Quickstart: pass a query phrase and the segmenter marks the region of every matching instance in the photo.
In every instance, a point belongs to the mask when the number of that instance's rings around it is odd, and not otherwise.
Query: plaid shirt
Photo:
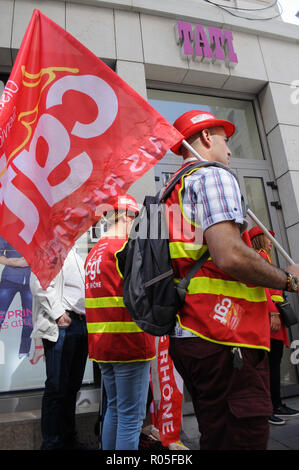
[[[198,221],[202,228],[203,232],[209,227],[217,223],[225,221],[233,221],[239,225],[242,232],[247,228],[247,221],[243,218],[240,189],[237,182],[233,175],[224,169],[216,167],[207,167],[199,170],[184,179],[184,189],[182,193],[182,199],[184,211],[189,219],[193,221]],[[173,336],[180,337],[189,337],[196,336],[187,330],[181,328],[177,320]],[[185,161],[184,164],[194,160],[193,158]]]

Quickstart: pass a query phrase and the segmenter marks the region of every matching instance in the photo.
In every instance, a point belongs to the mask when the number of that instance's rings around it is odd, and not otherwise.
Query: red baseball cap
[[[187,112],[183,114],[178,118],[176,120],[173,125],[184,137],[186,139],[200,131],[208,128],[215,127],[223,127],[228,138],[232,136],[235,131],[235,125],[229,121],[218,119],[210,113],[206,111],[193,110]],[[181,155],[181,141],[171,148],[171,151],[177,155]]]
[[[254,226],[248,231],[250,239],[252,240],[255,237],[259,235],[264,234],[264,233],[258,226]],[[275,235],[274,231],[268,230],[270,234],[274,237]]]

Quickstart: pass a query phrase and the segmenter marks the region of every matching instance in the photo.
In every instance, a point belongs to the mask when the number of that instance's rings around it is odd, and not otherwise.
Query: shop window
[[[172,124],[178,117],[185,112],[194,109],[199,109],[209,111],[218,118],[232,121],[236,126],[236,131],[229,141],[229,146],[232,152],[232,158],[262,160],[264,159],[253,107],[252,102],[247,100],[240,100],[195,94],[148,89],[148,99],[151,105],[156,109]]]
[[[0,236],[0,356],[0,392],[9,392],[19,390],[30,390],[43,388],[46,376],[42,340],[35,340],[30,338],[32,330],[32,297],[29,284],[30,267],[18,268],[5,265],[6,259],[20,256],[13,247]],[[76,248],[84,260],[94,243],[88,231],[76,243]],[[94,379],[92,361],[87,360],[83,384],[93,383]]]

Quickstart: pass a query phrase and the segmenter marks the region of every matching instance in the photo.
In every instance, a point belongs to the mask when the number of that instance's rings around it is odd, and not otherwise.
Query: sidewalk
[[[270,436],[267,450],[299,450],[299,416],[286,419],[286,424],[278,426],[276,425],[270,425]],[[197,425],[197,421],[194,415],[190,416],[184,416],[183,423],[183,428],[181,436],[181,441],[191,450],[196,450],[200,449],[199,444],[199,434]],[[283,399],[283,403],[295,409],[299,410],[299,396],[297,397]]]

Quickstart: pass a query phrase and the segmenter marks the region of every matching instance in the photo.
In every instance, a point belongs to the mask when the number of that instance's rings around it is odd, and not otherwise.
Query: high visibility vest
[[[124,304],[122,294],[122,278],[118,268],[116,254],[123,246],[126,241],[126,238],[102,238],[91,250],[85,262],[85,301],[89,351],[89,359],[100,362],[128,362],[152,360],[155,356],[155,338],[143,332],[132,319]]]
[[[269,350],[270,341],[269,322],[267,311],[267,300],[264,288],[250,285],[237,281],[219,269],[210,257],[190,281],[183,307],[179,311],[177,317],[181,327],[208,341],[233,346],[241,346]],[[177,185],[166,202],[168,214],[174,213],[178,214],[179,207],[179,221],[170,215],[169,220],[170,253],[177,283],[187,274],[195,260],[199,259],[208,248],[198,222],[189,220],[188,215],[184,212],[181,195],[184,188],[184,181],[187,175],[194,171],[203,171],[196,169],[186,174]],[[227,249],[227,245],[223,243],[223,250]]]

